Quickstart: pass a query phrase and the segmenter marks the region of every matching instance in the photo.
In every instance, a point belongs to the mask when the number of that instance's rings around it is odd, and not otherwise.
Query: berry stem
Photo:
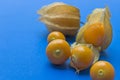
[[[58,48],[55,52],[56,55],[60,55],[61,52]]]
[[[98,73],[99,76],[103,76],[104,74],[104,70],[103,69],[99,69],[98,72]]]

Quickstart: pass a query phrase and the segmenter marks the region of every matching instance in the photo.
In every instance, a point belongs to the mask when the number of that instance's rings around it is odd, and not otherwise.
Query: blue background
[[[113,26],[113,39],[111,45],[107,49],[105,52],[101,53],[101,55],[100,59],[109,61],[114,66],[115,70],[115,80],[120,80],[120,29],[120,10],[119,5],[120,7],[120,1],[118,0],[0,0],[0,80],[91,80],[89,73],[89,69],[83,71],[78,75],[75,74],[75,70],[70,68],[68,64],[68,63],[59,67],[51,64],[50,63],[47,58],[45,50],[48,43],[47,44],[46,38],[47,40],[48,31],[44,24],[43,23],[38,21],[38,19],[39,15],[37,14],[36,13],[38,9],[47,4],[58,1],[67,3],[68,4],[75,6],[79,8],[81,13],[81,19],[84,23],[86,20],[87,15],[91,13],[95,8],[102,8],[106,6],[107,5],[110,9],[111,15],[112,13],[111,22]],[[67,37],[67,41],[71,44],[75,41],[75,38],[73,38]]]

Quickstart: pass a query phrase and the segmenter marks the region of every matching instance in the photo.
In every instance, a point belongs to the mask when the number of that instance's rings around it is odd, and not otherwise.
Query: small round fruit
[[[76,47],[72,49],[71,54],[72,52],[71,61],[71,66],[75,68],[78,72],[81,70],[83,70],[87,68],[91,65],[92,65],[92,64],[94,60],[94,54],[91,49],[85,46],[76,46]]]
[[[90,70],[90,75],[92,78],[92,80],[114,80],[114,68],[113,67],[109,62],[105,61],[99,61],[94,64],[93,65]]]
[[[85,30],[84,35],[84,40],[88,43],[92,44],[97,47],[101,46],[104,41],[105,36],[105,32],[104,27],[101,23],[96,23],[91,25]]]
[[[56,39],[52,41],[48,44],[48,45],[46,49],[46,53],[48,57],[48,58],[51,62],[52,63],[58,65],[63,64],[70,56],[71,55],[70,46],[65,40],[60,39]]]
[[[65,40],[65,36],[63,35],[64,34],[58,31],[54,31],[52,32],[48,35],[47,41],[49,42],[56,39],[61,39]]]

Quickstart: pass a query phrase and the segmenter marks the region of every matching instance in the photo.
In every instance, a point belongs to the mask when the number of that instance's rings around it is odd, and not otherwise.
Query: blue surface
[[[120,10],[119,5],[120,7],[120,1],[118,0],[0,0],[0,80],[91,80],[89,73],[89,70],[82,71],[79,75],[75,75],[75,70],[70,68],[68,65],[68,63],[64,65],[59,67],[57,66],[51,65],[46,56],[45,50],[47,45],[47,41],[46,41],[48,33],[48,32],[44,24],[38,21],[39,14],[37,16],[36,11],[41,7],[47,4],[57,1],[64,2],[68,4],[70,4],[79,8],[81,12],[81,18],[84,23],[86,20],[86,16],[91,13],[93,9],[98,8],[102,8],[106,6],[106,5],[109,6],[112,15],[111,22],[113,26],[113,39],[111,44],[107,50],[103,53],[100,55],[102,55],[100,59],[109,61],[114,66],[115,70],[115,80],[120,80],[120,29]],[[67,40],[70,44],[75,40],[68,37]]]

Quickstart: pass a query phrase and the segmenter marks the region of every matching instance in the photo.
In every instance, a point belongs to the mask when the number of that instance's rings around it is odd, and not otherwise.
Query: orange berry
[[[97,47],[102,45],[103,41],[104,43],[105,32],[104,27],[101,23],[98,23],[90,25],[85,31],[84,34],[84,40],[88,43],[92,44]]]
[[[90,74],[93,80],[114,80],[114,68],[113,67],[109,62],[105,61],[99,61],[97,62],[92,66],[90,70]]]
[[[65,40],[65,38],[64,34],[58,31],[55,31],[51,32],[48,36],[47,41],[49,42],[56,39],[61,39]]]
[[[70,47],[70,45],[64,40],[60,39],[56,39],[52,41],[48,44],[48,45],[46,49],[46,53],[48,57],[48,59],[54,64],[58,64],[56,65],[62,64],[68,59],[71,54]]]
[[[81,71],[79,70],[83,70],[87,68],[93,63],[94,59],[94,54],[91,49],[85,46],[78,46],[74,48],[73,48],[71,52],[72,53],[71,60],[72,64],[76,70]]]

